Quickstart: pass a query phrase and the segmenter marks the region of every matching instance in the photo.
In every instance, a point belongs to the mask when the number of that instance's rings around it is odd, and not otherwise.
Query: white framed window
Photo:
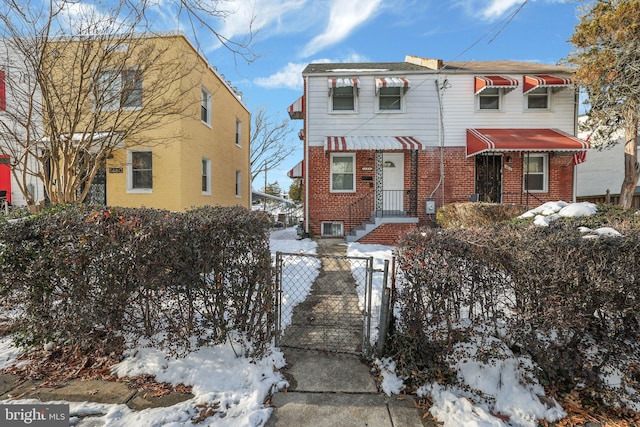
[[[236,197],[240,198],[242,195],[241,187],[242,183],[242,177],[241,172],[240,170],[236,170],[235,181],[235,193]]]
[[[94,108],[99,110],[110,111],[114,111],[120,109],[137,109],[142,108],[143,93],[143,83],[142,72],[140,68],[129,68],[120,70],[101,70],[96,78],[96,83],[94,87]]]
[[[527,94],[526,98],[526,108],[530,110],[537,109],[539,110],[544,109],[548,109],[550,105],[550,93],[549,88],[545,87],[539,87],[532,90]]]
[[[212,123],[212,97],[210,92],[204,87],[202,87],[201,92],[201,121],[210,127]]]
[[[239,147],[243,146],[242,145],[242,122],[238,119],[236,119],[235,144]]]
[[[499,88],[485,88],[476,96],[477,100],[477,110],[501,110],[502,90]]]
[[[153,184],[152,151],[150,150],[127,150],[127,191],[133,193],[148,193],[152,192]]]
[[[403,111],[403,98],[404,88],[400,87],[380,87],[378,90],[378,111],[383,112],[399,112]]]
[[[343,222],[321,222],[321,235],[324,237],[343,237]]]
[[[355,154],[331,153],[331,192],[355,192]]]
[[[336,87],[331,89],[331,94],[330,99],[331,105],[330,109],[334,112],[354,112],[357,108],[357,87],[351,86],[344,87]]]
[[[202,169],[201,186],[201,190],[203,195],[211,195],[211,160],[203,157],[202,162]]]
[[[524,191],[533,192],[548,192],[548,154],[524,154]]]

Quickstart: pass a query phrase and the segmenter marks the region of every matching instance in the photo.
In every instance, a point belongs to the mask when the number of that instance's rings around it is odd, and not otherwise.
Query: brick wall
[[[364,197],[372,197],[375,189],[375,151],[358,151],[356,155],[355,192],[343,193],[330,193],[330,165],[331,155],[321,147],[309,147],[309,181],[308,188],[309,230],[312,236],[321,236],[321,222],[342,222],[345,232],[361,223],[369,217],[350,217],[350,207]],[[471,195],[475,193],[475,157],[467,158],[465,147],[451,147],[445,149],[443,158],[445,171],[444,181],[440,182],[440,148],[429,148],[418,153],[418,211],[419,225],[434,225],[436,216],[426,214],[425,201],[433,200],[437,209],[444,204],[469,201]],[[523,153],[505,153],[503,162],[508,155],[511,159],[503,169],[502,190],[504,194],[503,203],[521,204],[534,207],[544,202],[562,200],[571,202],[573,193],[573,165],[571,155],[548,154],[549,165],[548,192],[542,193],[535,193],[527,199],[526,195],[522,195]],[[411,153],[405,152],[405,189],[411,189]],[[385,231],[379,231],[380,240],[393,240],[398,237],[391,237],[394,227],[385,226]],[[371,241],[374,237],[368,237],[366,241]]]
[[[370,233],[360,239],[357,243],[370,244],[379,244],[392,246],[396,246],[402,235],[416,228],[416,224],[383,224],[375,229]]]

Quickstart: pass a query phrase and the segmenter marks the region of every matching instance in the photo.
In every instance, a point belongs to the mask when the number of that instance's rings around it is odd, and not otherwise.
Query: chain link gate
[[[369,355],[371,351],[371,314],[373,258],[323,255],[299,254],[276,252],[277,314],[276,346],[305,349]]]

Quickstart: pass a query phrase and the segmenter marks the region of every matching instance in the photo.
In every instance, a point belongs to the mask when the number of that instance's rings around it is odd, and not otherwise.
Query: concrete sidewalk
[[[421,410],[417,408],[412,398],[403,396],[394,396],[390,397],[378,392],[375,380],[368,367],[356,354],[304,350],[282,347],[287,364],[284,374],[290,385],[286,391],[277,393],[272,397],[271,403],[274,409],[266,427],[296,427],[300,426],[331,427],[337,426],[344,427],[358,426],[377,427],[421,427],[434,425],[423,419]],[[345,256],[347,247],[343,239],[322,239],[318,241],[318,255]]]
[[[287,391],[276,393],[271,400],[274,410],[265,427],[296,427],[303,426],[326,427],[363,427],[421,427],[433,425],[423,420],[422,413],[415,405],[411,398],[396,396],[389,397],[378,392],[374,379],[367,365],[354,355],[289,349],[285,348],[283,352],[287,361],[287,368],[285,375],[291,385]]]

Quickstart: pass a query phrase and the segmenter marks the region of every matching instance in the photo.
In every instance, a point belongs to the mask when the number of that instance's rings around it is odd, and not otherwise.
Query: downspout
[[[440,145],[440,178],[438,183],[428,198],[431,200],[438,189],[441,187],[441,206],[444,205],[445,196],[444,181],[445,176],[444,167],[444,133],[443,116],[442,112],[443,110],[440,90],[446,88],[446,78],[441,89],[438,78],[434,82],[436,89],[438,108],[438,138]]]
[[[303,103],[302,107],[304,112],[304,122],[303,120],[304,138],[303,142],[304,146],[303,165],[304,166],[303,170],[304,178],[303,176],[304,188],[304,209],[305,231],[305,235],[309,237],[309,184],[308,186],[309,178],[309,147],[308,140],[309,136],[307,127],[309,110],[306,105],[308,98],[307,93],[307,87],[308,77],[304,77],[303,98]]]

